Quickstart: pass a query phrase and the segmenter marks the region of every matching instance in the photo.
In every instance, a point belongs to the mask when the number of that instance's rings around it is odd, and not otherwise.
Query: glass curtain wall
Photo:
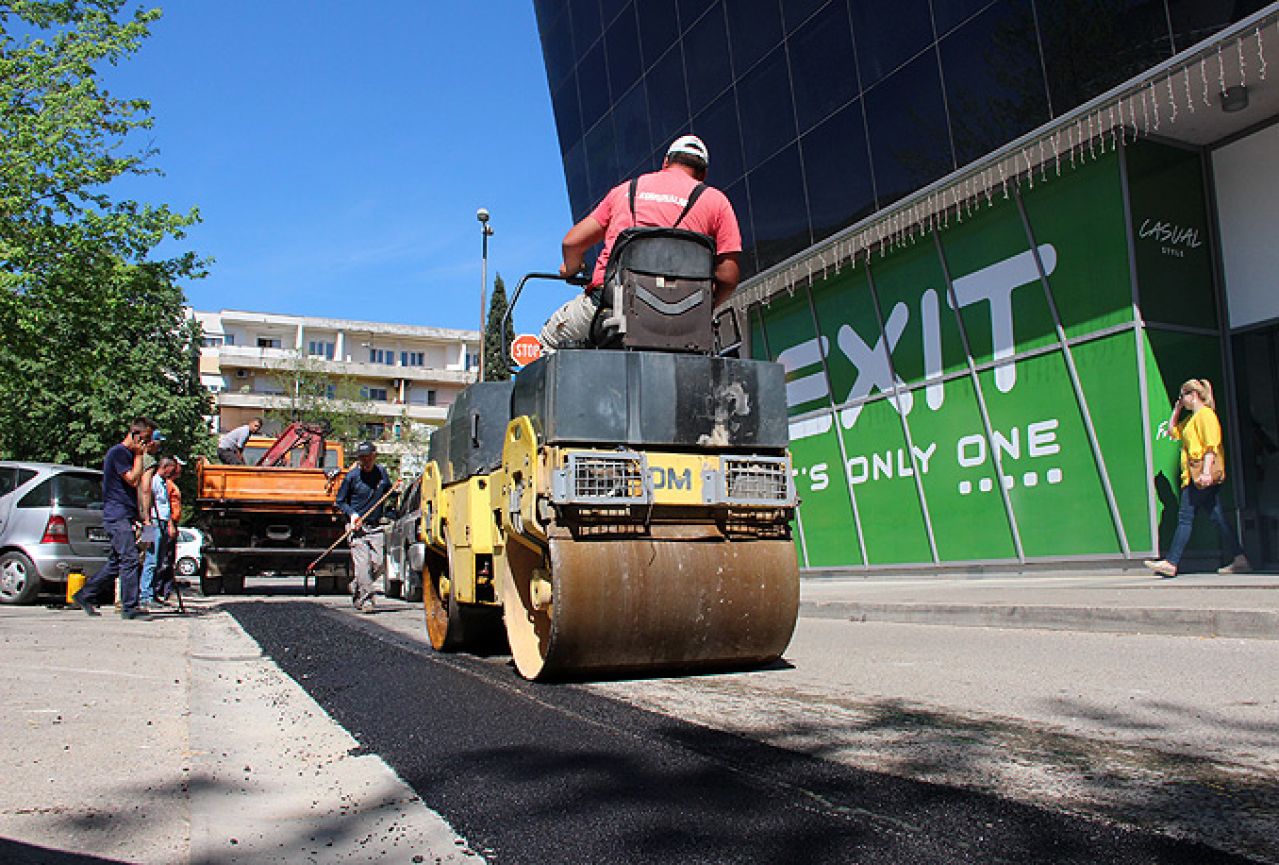
[[[880,0],[534,0],[573,216],[580,219],[620,180],[658,167],[669,141],[689,131],[704,136],[713,155],[708,180],[730,196],[743,229],[745,278],[768,267],[1097,95],[1264,6],[1255,0],[896,0],[889,16]]]

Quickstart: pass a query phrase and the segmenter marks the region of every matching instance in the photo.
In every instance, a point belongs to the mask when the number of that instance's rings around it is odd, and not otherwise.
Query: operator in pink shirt
[[[742,247],[738,222],[730,202],[720,190],[703,184],[710,158],[705,144],[696,136],[688,135],[675,139],[668,151],[661,170],[643,175],[638,179],[634,205],[636,218],[632,221],[629,197],[630,181],[614,186],[592,213],[571,228],[562,241],[561,276],[570,276],[582,270],[587,249],[603,240],[603,248],[596,260],[592,278],[584,293],[576,296],[553,313],[539,336],[548,351],[585,344],[597,305],[590,295],[603,284],[608,258],[615,239],[625,229],[634,226],[675,226],[707,235],[713,240],[716,248],[713,303],[718,305],[732,295],[741,277],[737,257]],[[703,187],[690,208],[687,204],[698,186]]]

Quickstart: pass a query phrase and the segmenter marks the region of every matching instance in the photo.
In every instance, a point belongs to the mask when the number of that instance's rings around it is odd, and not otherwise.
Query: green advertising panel
[[[932,560],[921,504],[915,484],[914,465],[906,442],[899,407],[902,401],[890,398],[877,400],[857,406],[857,416],[851,424],[846,416],[840,418],[839,424],[848,458],[847,469],[848,480],[857,498],[869,564],[876,565],[928,562]]]
[[[1137,366],[1136,339],[1133,331],[1126,331],[1074,346],[1072,352],[1082,387],[1090,412],[1131,552],[1145,554],[1153,552],[1150,524],[1150,494],[1143,440],[1142,405]]]
[[[1068,339],[1132,321],[1132,286],[1118,157],[1108,153],[1096,162],[1055,177],[1023,195],[1024,206],[1037,244],[1052,246],[1056,260],[1047,277]]]
[[[1001,201],[999,205],[982,211],[979,219],[970,219],[941,234],[942,247],[953,282],[955,299],[976,364],[996,363],[1000,389],[1005,392],[1015,386],[1017,371],[1011,360],[1013,354],[1056,343],[1058,339],[1040,279],[1039,265],[1030,249],[1025,226],[1014,203]],[[1060,244],[1040,240],[1039,255],[1044,270],[1051,275],[1056,270]]]
[[[910,429],[929,507],[939,558],[946,562],[982,561],[1016,558],[1016,551],[1003,499],[995,489],[996,475],[989,460],[972,465],[973,436],[985,440],[985,431],[970,375],[965,375],[945,382],[945,411],[913,411],[909,417]],[[916,401],[927,398],[921,389],[915,393]]]
[[[1202,160],[1197,152],[1144,140],[1126,149],[1132,216],[1132,228],[1143,318],[1147,321],[1205,328],[1217,327],[1217,310],[1213,287],[1213,264],[1208,234]]]
[[[1000,394],[992,371],[981,374],[981,383],[988,402],[994,437],[994,448],[984,449],[974,435],[965,454],[969,464],[992,458],[991,451],[998,452],[1026,557],[1033,558],[1121,553],[1080,408],[1069,378],[1063,355],[1059,351],[1017,361],[1018,379],[1016,393]]]
[[[1151,525],[1158,519],[1159,541],[1167,543],[1176,514],[1176,445],[1159,432],[1177,385],[1189,375],[1219,378],[1220,358],[1216,337],[1137,330],[1119,156],[1111,154],[1020,191],[1025,217],[1016,197],[995,204],[883,257],[876,255],[770,302],[751,326],[755,356],[767,353],[785,366],[792,453],[801,507],[797,538],[806,568],[842,568],[989,562],[1084,557],[1145,556],[1157,547]],[[1161,148],[1141,153],[1141,177],[1164,185],[1173,176],[1188,190],[1191,211],[1204,203],[1183,152]],[[1173,269],[1195,268],[1193,254],[1174,245],[1137,261],[1143,297]],[[1161,185],[1159,207],[1184,223],[1190,216]],[[1179,281],[1176,292],[1204,292],[1199,271]],[[1147,393],[1142,395],[1138,345],[1143,345]],[[1200,527],[1193,544],[1211,547],[1216,542]],[[1161,152],[1174,168],[1156,165]],[[1058,323],[1071,344],[1062,347]]]
[[[800,511],[803,533],[800,558],[805,567],[855,567],[863,564],[852,502],[845,474],[841,469],[844,462],[832,417],[827,413],[824,431],[803,436],[792,441],[791,450],[796,472],[796,488],[801,501]],[[820,418],[813,428],[822,429]]]

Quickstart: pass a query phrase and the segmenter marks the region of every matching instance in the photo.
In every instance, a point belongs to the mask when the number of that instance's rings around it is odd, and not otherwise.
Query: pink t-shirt
[[[602,285],[610,251],[618,235],[625,229],[634,226],[672,226],[686,206],[689,195],[699,182],[678,167],[670,168],[643,175],[639,178],[635,202],[636,221],[632,223],[629,201],[629,180],[613,188],[590,215],[605,228],[604,246],[596,260],[591,283],[592,288]],[[725,195],[717,189],[707,186],[678,227],[708,235],[714,240],[717,254],[739,252],[742,248],[739,226],[731,204]]]

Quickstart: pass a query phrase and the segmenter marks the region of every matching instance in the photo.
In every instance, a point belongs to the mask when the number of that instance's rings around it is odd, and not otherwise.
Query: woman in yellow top
[[[1171,437],[1182,442],[1180,461],[1182,487],[1177,527],[1169,549],[1164,559],[1143,563],[1161,577],[1173,577],[1177,575],[1180,560],[1190,537],[1195,516],[1199,511],[1206,512],[1217,527],[1223,549],[1231,559],[1231,563],[1217,571],[1222,574],[1243,573],[1251,570],[1235,533],[1225,519],[1219,499],[1220,486],[1224,478],[1224,463],[1221,426],[1216,413],[1211,383],[1205,379],[1190,379],[1182,385],[1179,399],[1174,407],[1168,424]],[[1183,408],[1188,416],[1182,418]]]

